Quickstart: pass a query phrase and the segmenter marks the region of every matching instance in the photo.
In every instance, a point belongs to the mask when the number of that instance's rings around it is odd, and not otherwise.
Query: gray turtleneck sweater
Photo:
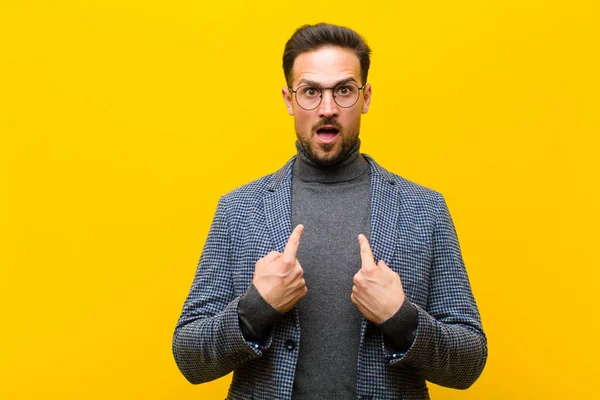
[[[292,226],[302,223],[305,227],[297,257],[303,268],[308,292],[306,296],[298,305],[301,328],[301,339],[292,399],[345,399],[356,398],[356,373],[362,316],[350,299],[353,285],[353,277],[361,268],[360,250],[357,237],[361,232],[370,238],[370,169],[367,161],[359,154],[358,143],[347,158],[340,163],[330,167],[322,167],[315,164],[306,156],[301,146],[297,145],[298,156],[293,168],[292,193]]]
[[[357,237],[360,232],[370,238],[370,169],[367,161],[359,152],[359,141],[346,158],[336,165],[325,167],[317,165],[309,159],[300,145],[296,143],[298,154],[293,167],[292,190],[292,228],[301,223],[305,228],[298,251],[297,257],[304,270],[308,294],[297,304],[301,328],[301,340],[292,396],[294,400],[331,398],[355,400],[358,352],[362,317],[350,299],[353,283],[353,277],[361,267],[360,253]],[[271,325],[281,319],[283,314],[269,306],[252,284],[239,303],[238,310],[243,334],[248,340],[260,342]],[[413,341],[416,328],[417,310],[406,300],[399,312],[393,317],[379,326],[389,338],[396,351],[406,351]]]

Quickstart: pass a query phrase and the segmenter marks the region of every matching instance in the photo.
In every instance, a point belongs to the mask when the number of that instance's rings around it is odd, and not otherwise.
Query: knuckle
[[[284,265],[287,267],[293,267],[295,264],[295,259],[291,257],[287,256],[284,256],[283,261]]]
[[[356,285],[360,285],[362,281],[362,278],[360,274],[358,272],[353,278],[353,283]]]

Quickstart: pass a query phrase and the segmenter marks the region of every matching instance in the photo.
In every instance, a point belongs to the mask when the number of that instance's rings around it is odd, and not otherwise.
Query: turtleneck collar
[[[305,182],[336,183],[350,181],[360,176],[369,169],[369,164],[359,152],[360,146],[360,140],[355,144],[349,151],[347,157],[336,164],[329,166],[322,166],[315,163],[309,158],[301,144],[296,140],[297,156],[293,168],[293,175]]]

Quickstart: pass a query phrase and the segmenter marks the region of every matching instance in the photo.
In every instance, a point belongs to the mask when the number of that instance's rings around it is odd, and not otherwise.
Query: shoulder
[[[228,209],[238,210],[245,208],[252,207],[252,205],[259,203],[266,193],[274,174],[269,174],[246,184],[231,191],[225,194],[221,197],[220,202]]]
[[[397,190],[405,201],[414,202],[438,202],[441,197],[443,197],[441,193],[435,190],[414,182],[388,170],[379,164],[371,157],[365,154],[364,155],[371,166],[371,172],[390,184]]]
[[[281,186],[291,175],[291,167],[296,157],[292,157],[282,168],[270,174],[266,175],[237,188],[222,196],[220,201],[227,207],[233,206],[237,209],[251,207],[261,203],[263,198],[277,187]]]
[[[376,163],[372,158],[368,158],[373,176],[371,182],[380,188],[376,192],[385,199],[382,203],[398,209],[400,223],[406,232],[412,231],[415,237],[421,237],[420,241],[427,242],[431,232],[439,225],[439,221],[444,218],[447,213],[447,207],[443,195],[437,191],[409,180],[397,174],[390,172]]]
[[[393,173],[390,173],[393,177],[397,189],[403,202],[418,206],[429,208],[433,210],[438,208],[440,201],[443,201],[443,195],[439,192],[427,187],[409,180]]]

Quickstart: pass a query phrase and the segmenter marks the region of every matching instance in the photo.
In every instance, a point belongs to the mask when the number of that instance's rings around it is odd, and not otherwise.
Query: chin
[[[343,142],[339,141],[334,143],[319,143],[315,141],[302,139],[298,134],[298,139],[309,159],[316,164],[322,166],[330,166],[339,162],[344,155],[344,149]]]
[[[319,152],[313,153],[314,162],[323,166],[328,166],[333,165],[339,162],[342,157],[341,151],[338,149],[336,150],[332,150],[328,152]]]

